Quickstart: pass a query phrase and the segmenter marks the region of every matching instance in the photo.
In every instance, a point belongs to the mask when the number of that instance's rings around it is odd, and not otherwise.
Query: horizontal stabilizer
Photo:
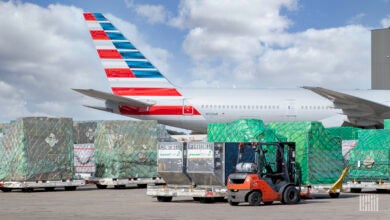
[[[136,107],[148,107],[153,105],[154,103],[145,102],[129,98],[123,97],[108,93],[95,90],[91,89],[72,89],[75,91],[88,96],[98,99],[107,101],[111,101],[119,104],[123,104]],[[86,106],[93,108],[106,111],[107,110],[101,109],[99,108],[101,107]]]
[[[115,111],[111,108],[97,106],[94,106],[84,105],[83,106],[90,108],[99,110],[113,113]]]

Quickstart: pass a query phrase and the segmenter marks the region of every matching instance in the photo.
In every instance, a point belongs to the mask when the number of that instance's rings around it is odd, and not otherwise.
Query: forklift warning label
[[[186,157],[191,158],[213,158],[213,151],[210,149],[188,149],[188,156]]]
[[[180,150],[159,150],[158,153],[158,158],[163,159],[181,159],[182,157],[182,151]]]

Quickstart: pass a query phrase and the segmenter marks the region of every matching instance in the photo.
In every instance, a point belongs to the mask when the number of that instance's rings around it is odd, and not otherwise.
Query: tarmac
[[[164,203],[146,195],[146,189],[131,188],[123,189],[110,188],[98,191],[94,185],[88,185],[79,188],[75,191],[65,191],[61,189],[51,192],[47,192],[43,190],[36,190],[32,192],[17,192],[0,193],[0,219],[4,220],[43,219],[92,219],[96,220],[103,219],[127,219],[176,220],[182,219],[189,220],[197,220],[202,219],[206,220],[249,219],[319,219],[390,219],[390,193],[384,193],[368,192],[360,194],[342,193],[338,199],[332,199],[326,194],[316,194],[314,199],[302,200],[298,205],[284,205],[277,203],[265,206],[253,207],[243,204],[234,208],[225,202],[207,203],[199,203],[190,198],[173,198],[172,202]]]

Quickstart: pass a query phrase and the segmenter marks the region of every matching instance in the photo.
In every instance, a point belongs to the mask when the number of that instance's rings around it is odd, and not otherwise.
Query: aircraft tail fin
[[[147,97],[153,99],[157,99],[163,97],[178,97],[183,96],[141,52],[101,13],[84,13],[84,18],[89,28],[91,36],[96,47],[100,59],[102,63],[107,77],[110,83],[111,89],[114,95],[130,97],[138,99]]]

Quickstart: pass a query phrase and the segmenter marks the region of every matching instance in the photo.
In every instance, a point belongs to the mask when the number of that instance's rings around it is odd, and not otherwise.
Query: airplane
[[[383,127],[383,119],[390,118],[390,91],[382,90],[360,90],[336,91],[319,87],[305,87],[293,89],[246,89],[234,88],[228,89],[214,88],[180,88],[175,86],[101,13],[84,13],[84,18],[89,28],[91,36],[103,65],[104,71],[110,83],[112,93],[88,89],[73,89],[78,92],[91,97],[105,101],[105,106],[85,106],[91,108],[114,113],[142,120],[156,120],[162,124],[190,130],[197,132],[205,132],[209,123],[231,122],[237,119],[260,119],[266,122],[301,121],[322,121],[325,126],[334,126],[347,125],[361,127]]]

